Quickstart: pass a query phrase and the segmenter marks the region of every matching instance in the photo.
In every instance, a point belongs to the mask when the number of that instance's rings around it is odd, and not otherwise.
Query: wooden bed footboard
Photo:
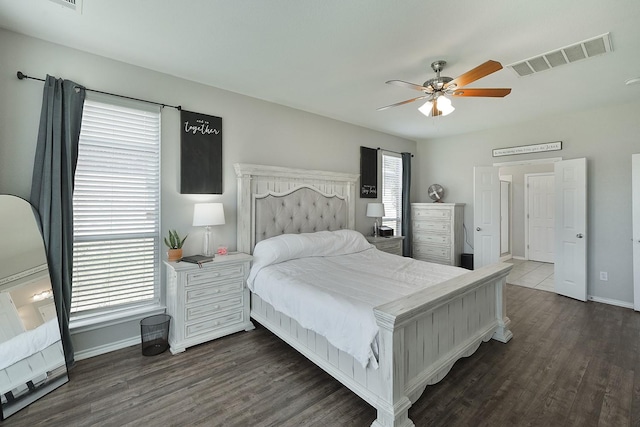
[[[331,345],[324,337],[300,326],[296,321],[277,311],[257,295],[252,294],[251,316],[377,409],[377,418],[372,425],[378,427],[414,426],[408,415],[409,407],[418,399],[426,387],[439,381],[447,374],[455,362],[474,353],[482,342],[492,338],[505,343],[512,337],[506,312],[504,289],[506,277],[512,266],[508,264],[494,264],[452,279],[409,296],[375,308],[374,312],[379,328],[379,368],[363,367],[349,355]]]

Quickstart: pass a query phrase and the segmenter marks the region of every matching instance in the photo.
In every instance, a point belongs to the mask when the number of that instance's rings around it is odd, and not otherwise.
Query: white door
[[[500,180],[500,189],[501,203],[500,208],[501,212],[500,215],[501,227],[500,236],[501,256],[510,253],[510,186],[511,182]]]
[[[497,167],[474,167],[474,268],[479,268],[499,261],[500,254],[500,190],[499,171]]]
[[[634,308],[636,311],[640,311],[640,154],[632,154],[632,211],[633,243],[633,266],[634,288]]]
[[[527,213],[528,259],[530,260],[550,263],[554,263],[554,249],[555,241],[554,237],[555,221],[554,196],[555,192],[554,183],[554,174],[529,174],[526,179],[527,201]]]
[[[555,209],[556,226],[555,241],[556,261],[554,271],[556,293],[580,300],[586,301],[587,292],[586,269],[586,249],[587,245],[586,224],[586,158],[556,162],[554,166],[556,191],[555,200]]]
[[[13,337],[20,334],[25,331],[24,327],[11,297],[8,292],[0,292],[0,343],[4,342]]]

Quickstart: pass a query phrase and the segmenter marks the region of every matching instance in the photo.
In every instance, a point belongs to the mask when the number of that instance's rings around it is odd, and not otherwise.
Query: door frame
[[[634,294],[634,311],[640,311],[640,154],[632,154],[632,243]]]
[[[507,229],[508,235],[508,252],[501,252],[500,257],[501,262],[512,258],[513,252],[512,234],[513,232],[513,220],[512,216],[513,208],[512,210],[513,198],[513,188],[512,175],[499,175],[499,179],[502,186],[502,182],[508,183],[508,198],[507,215],[508,225]],[[502,203],[502,190],[501,192],[501,205]],[[501,219],[501,232],[502,230],[502,217]],[[502,240],[502,235],[500,236],[501,240]]]
[[[530,244],[529,235],[530,217],[529,212],[530,208],[529,203],[529,185],[528,181],[529,177],[536,176],[555,176],[554,172],[529,173],[524,174],[524,180],[525,184],[524,191],[524,220],[525,252],[524,256],[526,260],[529,260],[529,242]],[[555,193],[555,186],[554,191]]]

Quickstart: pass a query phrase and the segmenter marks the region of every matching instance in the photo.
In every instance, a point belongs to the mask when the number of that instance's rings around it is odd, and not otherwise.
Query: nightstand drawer
[[[197,303],[203,300],[241,292],[243,288],[243,280],[233,279],[232,280],[228,280],[222,283],[208,284],[206,283],[202,285],[188,288],[185,292],[185,303],[188,307],[190,304]]]
[[[202,271],[187,273],[187,281],[186,285],[190,286],[207,283],[211,283],[213,281],[221,280],[231,278],[243,278],[243,266],[239,264],[238,265],[228,266],[224,268],[207,269]]]
[[[217,330],[231,326],[235,324],[242,323],[243,319],[243,310],[237,310],[232,312],[228,312],[219,316],[209,318],[201,322],[186,325],[185,336],[187,339],[197,335],[206,333],[209,334]]]
[[[190,306],[186,307],[185,320],[187,322],[195,320],[214,314],[234,308],[241,309],[243,305],[243,300],[242,293],[225,298],[216,298],[209,300],[202,301],[203,303],[196,306]]]
[[[377,242],[375,245],[377,249],[384,252],[391,253],[397,255],[402,255],[402,240],[395,240],[397,241],[381,242]]]

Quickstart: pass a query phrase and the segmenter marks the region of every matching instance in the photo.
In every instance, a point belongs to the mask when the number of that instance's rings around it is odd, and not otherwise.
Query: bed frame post
[[[238,187],[237,196],[237,251],[252,254],[252,245],[251,238],[253,234],[251,231],[252,217],[251,182],[251,175],[243,172],[239,164],[234,164],[237,177],[237,183]]]
[[[379,359],[381,363],[378,369],[384,384],[394,385],[382,390],[381,402],[376,405],[377,413],[377,419],[372,423],[372,427],[411,427],[415,424],[408,418],[408,411],[412,403],[405,393],[405,357],[404,328],[396,326],[394,317],[374,309],[375,316],[379,327]]]
[[[492,337],[494,339],[500,342],[507,343],[513,336],[513,335],[509,328],[510,320],[506,315],[507,311],[506,292],[505,293],[506,281],[506,277],[502,277],[499,281],[496,282],[496,315],[498,323],[498,326]]]

